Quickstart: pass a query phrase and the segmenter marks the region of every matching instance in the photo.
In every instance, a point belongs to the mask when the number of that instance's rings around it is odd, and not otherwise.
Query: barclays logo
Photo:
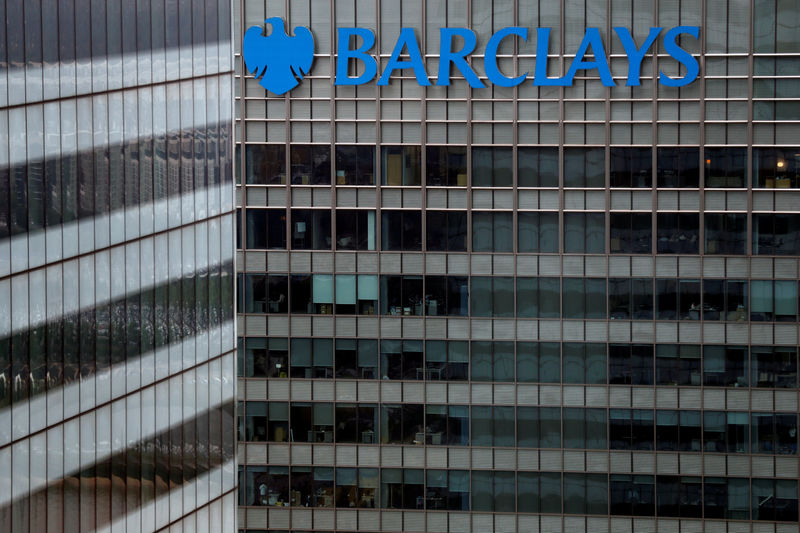
[[[310,69],[313,61],[314,39],[308,27],[294,28],[295,36],[291,37],[284,31],[284,20],[274,17],[264,21],[272,26],[272,33],[266,37],[261,26],[250,27],[244,35],[243,52],[246,66],[264,88],[278,95],[283,94],[297,86]],[[536,55],[533,61],[532,85],[537,86],[571,86],[578,70],[596,70],[603,85],[610,87],[616,86],[599,29],[588,27],[565,75],[560,77],[548,77],[550,28],[536,28]],[[378,62],[370,52],[376,43],[374,31],[363,28],[338,28],[335,85],[359,85],[370,82],[378,75]],[[469,28],[441,28],[437,85],[449,86],[452,69],[458,70],[472,88],[486,88],[467,59],[476,49],[477,35]],[[418,83],[423,86],[431,85],[415,30],[411,28],[402,28],[393,50],[376,84],[387,85],[393,72],[408,69],[412,71]],[[699,39],[700,26],[679,26],[667,30],[662,39],[662,47],[671,58],[682,66],[683,77],[674,78],[661,71],[656,77],[661,85],[681,88],[695,81],[700,71],[698,60],[678,44],[683,34]],[[501,42],[506,39],[528,40],[529,28],[507,27],[497,31],[488,39],[483,55],[484,74],[493,85],[513,87],[531,79],[530,72],[511,78],[500,70],[497,55]],[[638,45],[628,28],[613,27],[628,58],[626,86],[640,86],[641,67],[647,53],[662,36],[663,27],[652,27],[642,43]],[[352,62],[361,63],[361,74],[355,77],[349,74]]]
[[[293,37],[286,33],[283,19],[274,16],[264,21],[272,27],[271,35],[265,35],[263,26],[253,26],[246,31],[243,41],[243,52],[246,68],[255,76],[261,86],[278,95],[284,94],[297,86],[305,75],[309,73],[314,59],[314,39],[309,29],[301,26],[295,27]]]

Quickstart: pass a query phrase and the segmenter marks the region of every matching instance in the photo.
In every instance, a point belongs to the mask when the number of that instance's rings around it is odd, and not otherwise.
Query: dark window
[[[426,213],[426,249],[429,251],[467,251],[467,211],[434,211],[428,210]]]
[[[336,339],[335,352],[335,372],[337,378],[362,379],[376,379],[378,375],[378,344],[376,340]]]
[[[335,421],[336,425],[335,442],[340,443],[377,444],[378,416],[378,407],[374,405],[364,404],[349,404],[337,403],[335,410]]]
[[[381,286],[380,302],[382,315],[419,316],[424,315],[423,276],[381,276],[380,280]]]
[[[540,148],[530,147],[520,147],[518,150],[518,187],[558,187],[559,168],[558,161],[558,148],[554,147],[544,147]]]
[[[778,214],[752,214],[752,254],[757,255],[800,255],[800,215],[793,213],[782,213]]]
[[[606,288],[606,278],[563,278],[562,283],[562,312],[563,318],[572,319],[599,319],[606,318],[606,307],[607,303]]]
[[[379,477],[377,468],[336,468],[336,482],[335,497],[336,507],[353,508],[375,508],[377,504],[378,481]]]
[[[561,407],[517,407],[517,446],[535,448],[558,448],[562,447],[561,438]]]
[[[331,247],[331,212],[326,210],[291,209],[292,233],[292,249],[299,250],[308,250],[312,249],[323,250],[329,250]]]
[[[471,281],[470,293],[471,311],[472,315],[478,317],[514,317],[514,294],[513,277],[484,277],[472,276]]]
[[[700,320],[701,314],[701,305],[700,282],[695,280],[656,279],[656,299],[657,319],[664,320]]]
[[[751,486],[751,511],[753,520],[780,521],[787,521],[796,522],[798,518],[798,481],[793,479],[752,479]]]
[[[705,186],[711,188],[734,188],[745,187],[746,166],[747,152],[746,148],[713,148],[707,147],[705,150]]]
[[[797,388],[797,351],[795,347],[769,346],[752,346],[750,350],[751,386],[775,388]]]
[[[513,214],[510,212],[491,212],[472,211],[472,244],[473,252],[513,252]]]
[[[291,482],[292,492],[291,505],[301,507],[319,507],[330,508],[334,507],[334,469],[327,467],[291,467]]]
[[[528,318],[560,318],[560,279],[539,277],[533,278],[517,277],[516,281],[517,285],[517,316]]]
[[[743,322],[747,319],[748,285],[746,281],[704,279],[703,284],[703,300],[702,315],[704,320],[719,320]]]
[[[793,455],[797,454],[798,439],[797,432],[797,414],[761,413],[751,413],[751,437],[752,453],[759,453]]]
[[[657,476],[656,480],[657,512],[658,516],[697,518],[702,517],[702,485],[700,477]]]
[[[699,345],[686,345],[665,344],[656,346],[656,385],[692,385],[699,386],[701,382],[701,358]]]
[[[750,516],[749,488],[750,480],[746,478],[717,478],[705,477],[704,482],[704,517],[708,519],[725,519],[748,520]]]
[[[375,210],[346,210],[336,209],[336,250],[375,250]]]
[[[747,237],[747,213],[705,213],[705,254],[743,255],[746,253]]]
[[[417,146],[384,146],[381,151],[382,157],[382,184],[390,186],[419,186],[421,183],[421,147]]]
[[[328,274],[316,274],[312,275],[290,275],[290,308],[292,313],[307,314],[313,313],[320,314],[333,314],[333,276]]]
[[[460,276],[425,276],[425,285],[424,312],[427,316],[468,316],[468,278]]]
[[[282,209],[272,209],[264,210],[246,209],[246,249],[286,249],[286,211]]]
[[[605,187],[605,148],[564,148],[564,187],[595,187],[600,188]]]
[[[563,343],[562,366],[562,378],[564,383],[597,384],[606,384],[607,351],[606,344],[596,343]]]
[[[249,377],[260,377],[283,378],[288,377],[289,370],[288,351],[288,340],[284,338],[263,338],[251,337],[246,339],[245,345],[244,376]]]
[[[288,313],[288,276],[282,275],[245,274],[244,279],[244,308],[238,312],[251,313]]]
[[[699,213],[657,213],[657,253],[672,254],[699,254]]]
[[[732,453],[749,453],[749,417],[747,412],[733,412],[703,411],[703,448],[705,452]]]
[[[427,186],[467,186],[467,148],[456,146],[428,146],[426,149]]]
[[[564,513],[571,514],[608,515],[608,475],[598,474],[564,473]]]
[[[424,470],[418,469],[383,468],[381,472],[381,507],[393,509],[424,509],[425,502],[424,489]]]
[[[800,148],[753,148],[752,152],[753,170],[753,186],[760,188],[800,188]],[[787,120],[788,117],[780,116],[779,120]]]
[[[533,253],[557,253],[559,245],[558,224],[558,212],[519,211],[518,214],[518,251],[522,253],[530,252]]]
[[[381,444],[423,444],[425,436],[424,427],[424,406],[420,404],[406,404],[402,405],[382,404],[381,409]]]
[[[374,169],[375,163],[375,146],[360,146],[336,145],[336,185],[375,185]]]
[[[471,429],[472,435],[471,444],[475,446],[514,446],[515,422],[514,407],[497,406],[473,405],[471,409]]]
[[[562,510],[562,474],[558,472],[532,472],[518,471],[517,476],[517,512],[534,513],[545,513],[560,514]]]
[[[612,253],[650,254],[652,250],[652,219],[650,213],[627,213],[611,212],[610,217],[610,252]]]
[[[276,145],[265,145],[247,144],[245,147],[245,158],[246,180],[246,184],[286,184],[286,156],[284,144]]]
[[[332,403],[305,403],[293,402],[291,406],[291,436],[290,441],[295,442],[334,443],[334,407]]]
[[[653,359],[653,345],[624,344],[609,344],[609,383],[614,384],[645,385],[652,385],[654,380]]]
[[[423,360],[423,342],[419,340],[382,340],[380,352],[381,365],[380,369],[381,379],[402,380],[425,380],[425,368]]]
[[[383,250],[395,251],[404,250],[421,250],[422,234],[422,226],[421,211],[381,210],[382,237],[381,246]]]
[[[240,408],[244,405],[244,413],[240,410],[239,439],[252,442],[263,442],[267,441],[267,434],[268,406],[267,402],[258,402],[252,401],[240,403]],[[285,419],[288,425],[288,417]],[[284,403],[280,405],[288,405]]]
[[[592,408],[588,409],[578,408],[563,408],[564,443],[564,448],[585,449],[608,449],[607,432],[607,413],[606,409]]]
[[[567,253],[605,253],[605,213],[596,213],[570,212],[564,214],[564,251]]]
[[[653,476],[643,475],[626,475],[612,474],[609,479],[610,485],[609,495],[610,499],[610,513],[614,515],[637,516],[655,516],[655,486]]]
[[[612,187],[624,187],[647,188],[652,187],[652,148],[633,148],[611,147],[610,152],[610,183]]]
[[[436,340],[434,341],[426,341],[425,355],[426,363],[427,380],[467,380],[469,365],[469,345],[467,341],[452,341]]]
[[[508,147],[474,147],[472,150],[472,185],[475,187],[511,187],[513,184],[513,167],[512,148]]]
[[[301,145],[293,144],[290,146],[291,168],[291,183],[298,185],[329,185],[331,182],[331,148],[327,145]]]
[[[700,452],[702,435],[701,426],[701,411],[675,410],[658,410],[656,414],[656,449],[664,451],[687,451]]]
[[[697,188],[699,184],[699,165],[700,157],[698,148],[663,147],[657,149],[657,187],[662,188]]]
[[[514,381],[514,372],[515,362],[513,342],[472,341],[471,346],[470,366],[471,372],[471,380],[476,381],[492,381],[507,382]]]
[[[609,414],[609,424],[610,448],[624,450],[654,450],[654,414],[652,410],[610,409]]]
[[[427,470],[426,497],[426,508],[433,510],[469,510],[469,498],[470,494],[469,487],[470,473],[466,470]]]
[[[560,383],[560,344],[552,342],[517,342],[517,381],[523,382]]]
[[[425,442],[430,445],[469,445],[469,406],[463,405],[430,405],[426,405]]]
[[[608,285],[609,315],[611,319],[631,319],[651,320],[653,316],[653,280],[649,278],[609,278]]]
[[[703,383],[707,386],[744,387],[748,384],[746,367],[747,363],[747,352],[746,347],[728,346],[703,346]]]

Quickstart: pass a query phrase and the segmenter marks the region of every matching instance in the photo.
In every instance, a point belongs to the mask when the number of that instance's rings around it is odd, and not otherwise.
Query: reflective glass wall
[[[0,268],[0,532],[197,530],[232,532],[235,528],[235,417],[234,230],[232,114],[232,5],[226,0],[134,1],[106,0],[9,0],[0,7]]]

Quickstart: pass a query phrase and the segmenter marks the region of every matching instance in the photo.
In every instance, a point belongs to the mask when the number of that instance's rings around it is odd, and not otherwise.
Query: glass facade
[[[226,0],[134,1],[110,0],[11,0],[2,3],[0,29],[0,532],[123,531],[235,531],[236,504],[234,248],[232,4]]]
[[[284,17],[287,29],[306,25],[316,40],[314,67],[298,87],[281,97],[265,91],[246,69],[238,48],[235,63],[238,233],[239,527],[242,531],[625,532],[798,532],[798,439],[800,291],[800,4],[795,0],[598,0],[388,0],[242,0],[234,7],[237,36],[269,17]],[[411,68],[394,71],[388,84],[335,85],[338,28],[369,28],[377,37],[371,53],[383,73],[402,28],[413,28],[432,84],[421,87]],[[566,73],[588,27],[599,29],[616,86],[604,86],[596,69],[580,70],[570,87],[533,85],[538,28],[551,28],[549,77]],[[478,40],[467,60],[486,88],[472,88],[460,71],[452,67],[450,86],[437,85],[441,33],[442,28],[471,28]],[[676,79],[687,72],[666,52],[665,31],[680,25],[700,26],[699,39],[683,34],[678,41],[702,66],[697,81],[680,88],[659,83],[659,72]],[[491,34],[510,25],[528,29],[527,41],[510,35],[499,44],[498,67],[506,77],[530,74],[514,88],[488,83],[484,54]],[[652,26],[665,28],[643,57],[640,86],[627,86],[628,58],[615,27],[628,28],[640,48]],[[364,64],[351,62],[349,74],[360,75]]]

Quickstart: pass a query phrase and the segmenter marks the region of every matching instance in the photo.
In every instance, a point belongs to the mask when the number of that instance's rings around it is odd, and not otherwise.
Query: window
[[[422,316],[424,312],[423,287],[423,276],[380,276],[381,292],[380,297],[381,315]]]
[[[376,250],[375,227],[375,210],[344,210],[336,209],[336,250]]]
[[[340,274],[335,276],[336,295],[335,300],[335,313],[340,314],[353,314],[372,315],[376,314],[378,303],[378,275],[350,275]]]
[[[335,419],[336,427],[335,442],[340,443],[377,444],[378,416],[378,409],[377,405],[361,404],[337,403],[335,409]]]
[[[288,377],[289,368],[288,353],[288,340],[284,338],[266,338],[248,337],[245,341],[245,377],[259,377],[282,378]]]
[[[735,346],[703,346],[703,385],[710,386],[744,387],[748,385],[746,365],[747,365],[747,352],[745,347]]]
[[[607,432],[607,411],[603,409],[592,408],[588,409],[578,408],[563,408],[564,443],[564,448],[585,449],[608,449]]]
[[[426,211],[426,249],[429,251],[467,251],[467,211]]]
[[[513,214],[510,212],[490,212],[472,211],[472,246],[473,252],[513,252]]]
[[[705,254],[742,255],[746,254],[747,234],[747,215],[743,213],[705,213]]]
[[[484,277],[472,276],[471,281],[471,315],[478,317],[514,317],[514,296],[513,277]]]
[[[244,498],[243,502],[240,491],[240,504],[251,506],[283,506],[289,504],[289,467],[269,467],[248,465],[243,468],[245,478],[244,489]]]
[[[800,51],[800,46],[797,41],[798,22],[796,9],[794,4],[773,1],[768,1],[755,3],[753,13],[753,50],[758,53],[782,53],[787,52],[794,53]],[[797,521],[796,515],[791,521]],[[754,509],[754,520],[756,514]],[[773,520],[781,520],[777,518]]]
[[[245,144],[245,158],[246,180],[246,184],[286,184],[286,164],[285,145],[265,145]]]
[[[383,146],[381,150],[382,185],[395,186],[419,186],[421,183],[421,147],[417,146]]]
[[[700,282],[695,280],[656,279],[656,300],[657,318],[661,320],[700,320],[701,314],[701,305]]]
[[[610,253],[650,254],[652,249],[652,219],[650,213],[629,213],[611,212],[610,217]]]
[[[513,184],[513,165],[512,148],[508,147],[474,147],[472,150],[472,185],[475,187],[511,187]]]
[[[332,339],[324,339],[292,338],[290,355],[291,363],[291,377],[296,378],[333,378],[333,344]]]
[[[424,491],[424,471],[419,469],[382,468],[381,473],[381,507],[395,509],[424,509],[425,500]]]
[[[529,318],[560,318],[560,279],[539,277],[535,278],[529,278],[517,277],[516,281],[517,285],[517,316]]]
[[[600,384],[606,384],[606,365],[607,355],[606,344],[598,343],[563,343],[562,366],[563,383]]]
[[[657,410],[656,415],[656,449],[663,451],[689,451],[700,452],[702,435],[701,426],[701,411]]]
[[[662,188],[697,188],[699,184],[699,148],[662,147],[657,149],[657,187]]]
[[[605,187],[605,148],[564,148],[564,187],[593,187],[600,188]]]
[[[425,442],[430,445],[469,445],[469,406],[449,405],[430,405],[426,406],[425,433]]]
[[[705,186],[711,188],[736,188],[745,187],[746,166],[747,152],[747,148],[735,148],[727,147],[715,148],[705,147]]]
[[[561,407],[517,407],[517,446],[533,448],[561,448]]]
[[[268,406],[267,402],[254,402],[240,402],[240,415],[239,439],[251,442],[265,442],[267,439],[267,412]],[[244,406],[244,412],[241,412],[241,406]]]
[[[288,277],[284,275],[244,274],[244,307],[240,308],[240,312],[249,313],[288,313]]]
[[[434,341],[426,341],[425,351],[427,380],[436,380],[461,381],[467,379],[469,366],[469,345],[467,341],[450,341],[436,340]]]
[[[516,496],[515,471],[504,471],[496,470],[484,471],[472,470],[472,510],[488,512],[515,512]]]
[[[699,345],[687,345],[661,344],[656,346],[656,385],[701,385],[701,358]]]
[[[266,436],[268,441],[273,442],[284,442],[288,441],[289,433],[289,404],[285,402],[268,402],[268,415],[266,427],[267,431]]]
[[[609,478],[610,513],[615,515],[636,516],[655,516],[655,485],[653,476],[643,475],[628,475],[612,474]]]
[[[293,402],[291,406],[291,417],[290,442],[334,443],[334,405],[330,403],[315,403]]]
[[[337,507],[352,508],[372,508],[376,507],[376,503],[378,487],[378,469],[374,468],[342,468],[336,468],[336,484],[335,499]]]
[[[286,212],[282,209],[270,209],[264,210],[246,209],[246,249],[286,249]]]
[[[331,148],[327,145],[304,145],[290,144],[291,171],[291,183],[297,185],[330,185],[331,181]]]
[[[471,377],[472,381],[490,381],[507,382],[514,381],[514,342],[471,341],[471,355],[470,359]]]
[[[425,299],[424,312],[429,316],[468,316],[468,278],[464,276],[425,276]]]
[[[750,284],[751,290],[751,302],[750,320],[758,321],[797,322],[797,290],[795,281],[783,280],[751,280]]]
[[[652,410],[610,409],[609,414],[610,449],[629,450],[654,450],[653,438],[654,424],[654,415]]]
[[[605,252],[605,213],[595,213],[571,212],[564,214],[564,251],[567,253],[599,253],[601,254]]]
[[[481,406],[473,405],[471,409],[471,429],[472,433],[471,444],[475,446],[514,446],[515,420],[513,407],[487,406]]]
[[[557,253],[559,248],[558,221],[558,212],[518,211],[518,233],[517,244],[519,253]]]
[[[796,522],[798,518],[798,497],[797,493],[798,483],[796,479],[751,479],[751,508],[753,520],[780,521],[787,521]]]
[[[563,319],[600,319],[606,317],[606,278],[564,278],[562,282]]]
[[[423,444],[425,439],[424,422],[424,406],[420,404],[407,404],[401,405],[381,404],[381,444]]]
[[[558,153],[558,147],[518,147],[518,187],[558,187],[559,176]]]
[[[797,414],[759,413],[751,413],[751,435],[752,453],[781,454],[797,455],[797,434]]]
[[[608,278],[608,303],[609,315],[611,319],[632,319],[651,320],[653,316],[653,280],[649,278]]]
[[[753,181],[754,187],[765,188],[800,188],[800,148],[753,148],[752,154],[753,168]],[[778,118],[785,120],[784,116]]]
[[[375,185],[374,171],[375,159],[375,146],[358,146],[336,145],[336,185]]]
[[[467,187],[467,148],[456,146],[427,146],[426,150],[427,186],[454,186]]]
[[[626,344],[609,344],[609,384],[652,385],[654,380],[653,361],[653,345]]]
[[[382,250],[396,251],[405,250],[421,250],[422,234],[421,210],[410,211],[390,210],[381,210],[382,220]]]
[[[402,379],[409,380],[425,380],[425,370],[423,360],[423,345],[421,340],[381,340],[381,377],[385,380],[389,379],[396,380]]]
[[[747,308],[748,298],[747,289],[748,285],[746,281],[704,279],[703,284],[703,310],[702,314],[704,320],[719,320],[743,322],[747,319]]]
[[[551,342],[517,342],[517,381],[522,382],[560,383],[560,354],[560,344]]]
[[[777,388],[797,388],[797,351],[795,347],[769,346],[752,346],[750,350],[751,386]]]
[[[330,508],[334,507],[334,469],[327,467],[295,467],[291,467],[291,486],[292,490],[291,505],[301,507],[317,507]]]
[[[575,514],[608,515],[608,476],[603,474],[564,473],[564,513]]]
[[[469,510],[469,500],[470,492],[469,488],[470,472],[466,470],[430,470],[426,471],[427,480],[426,508],[432,510]]]
[[[705,477],[704,482],[704,492],[703,496],[704,506],[704,517],[708,519],[727,519],[748,520],[750,515],[749,494],[749,478],[715,478]]]
[[[699,254],[699,213],[657,213],[657,253],[684,254]]]
[[[800,255],[800,214],[790,213],[781,213],[777,214],[752,214],[752,254],[757,255]]]
[[[612,147],[610,150],[610,169],[611,187],[624,187],[647,188],[652,187],[652,148],[634,148]]]
[[[377,340],[361,339],[344,339],[338,338],[335,344],[335,374],[337,378],[364,379],[376,379],[378,375],[378,344]]]
[[[560,514],[562,510],[562,474],[558,472],[528,472],[520,471],[517,475],[517,508],[518,512],[533,513],[543,513]]]
[[[657,476],[656,480],[657,512],[658,516],[697,518],[702,517],[702,482],[700,477]]]
[[[290,308],[292,313],[305,314],[333,314],[333,276],[329,274],[316,274],[312,275],[290,275]]]
[[[292,233],[292,249],[299,250],[330,250],[331,246],[331,211],[325,210],[291,209]]]
[[[749,453],[749,424],[747,412],[733,412],[703,411],[703,444],[705,452],[728,453]]]

